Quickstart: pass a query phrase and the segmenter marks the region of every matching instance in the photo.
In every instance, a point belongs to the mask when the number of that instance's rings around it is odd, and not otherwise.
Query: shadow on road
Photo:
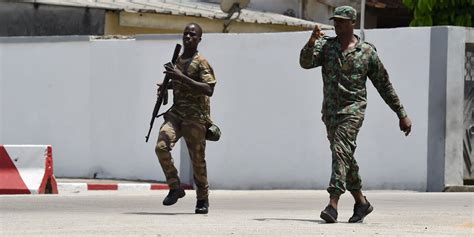
[[[281,218],[258,218],[253,220],[260,221],[293,221],[310,222],[322,224],[326,224],[326,222],[322,220],[304,219],[299,219]]]
[[[163,216],[172,215],[197,215],[194,213],[165,213],[149,212],[127,212],[129,213],[124,213],[122,214],[137,215],[165,215]]]

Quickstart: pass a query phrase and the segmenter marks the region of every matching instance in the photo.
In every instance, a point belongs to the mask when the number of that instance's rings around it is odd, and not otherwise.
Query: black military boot
[[[326,221],[326,223],[336,223],[337,221],[338,213],[336,209],[330,205],[329,205],[321,212],[320,216],[322,219]]]
[[[183,197],[185,196],[185,192],[183,188],[178,188],[174,189],[170,189],[169,193],[168,194],[163,201],[163,205],[168,206],[175,204],[178,200],[178,199]]]
[[[365,198],[366,202],[365,204],[354,204],[354,210],[353,216],[349,219],[349,223],[356,223],[363,222],[364,218],[373,211],[373,207],[368,201],[364,195],[364,200]]]
[[[195,214],[206,214],[208,213],[209,203],[208,199],[203,199],[205,200],[197,200],[195,211]]]

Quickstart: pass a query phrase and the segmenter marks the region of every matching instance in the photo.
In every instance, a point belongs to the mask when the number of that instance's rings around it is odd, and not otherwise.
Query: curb
[[[86,183],[57,183],[58,191],[80,192],[93,191],[141,191],[162,190],[169,190],[169,186],[167,184],[145,183]],[[185,184],[180,185],[186,190],[192,190],[193,186]]]

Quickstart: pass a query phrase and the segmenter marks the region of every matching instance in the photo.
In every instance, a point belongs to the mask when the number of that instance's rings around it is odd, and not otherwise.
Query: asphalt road
[[[346,222],[352,214],[353,201],[349,194],[344,195],[340,201],[339,214],[339,224],[325,224],[319,217],[319,213],[326,206],[328,194],[324,191],[282,190],[260,191],[212,191],[210,198],[210,213],[206,215],[194,215],[195,195],[192,190],[174,206],[166,207],[160,203],[168,191],[117,192],[111,191],[92,191],[80,193],[63,193],[59,195],[0,195],[0,236],[419,236],[474,236],[474,193],[429,193],[402,191],[366,191],[367,198],[374,206],[374,212],[368,216],[362,224],[350,224]]]

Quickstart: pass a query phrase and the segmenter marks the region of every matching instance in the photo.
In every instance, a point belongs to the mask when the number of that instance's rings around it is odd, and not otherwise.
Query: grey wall
[[[429,118],[438,118],[428,120],[429,131],[428,132],[428,147],[431,147],[428,151],[428,179],[430,180],[428,183],[428,190],[437,190],[444,186],[445,160],[444,155],[446,151],[445,142],[446,144],[446,82],[446,77],[447,65],[446,60],[448,55],[447,48],[448,37],[447,28],[433,28],[431,36],[431,45],[430,70],[431,82],[429,85],[430,95],[429,114]]]
[[[464,93],[464,82],[465,46],[467,41],[466,36],[472,29],[467,30],[461,27],[434,27],[432,30],[431,41],[430,76],[430,91],[428,147],[428,191],[441,191],[447,186],[454,186],[463,185],[463,159],[461,159],[463,150],[462,143],[464,131],[463,127]]]
[[[105,23],[105,10],[101,9],[93,9],[70,7],[26,3],[4,2],[0,1],[0,36],[39,36],[62,35],[103,35]]]
[[[448,27],[447,59],[446,84],[446,130],[445,173],[445,179],[444,186],[463,185],[463,159],[459,158],[463,156],[463,152],[464,118],[464,96],[465,48],[465,40],[466,32],[465,28],[459,27]]]
[[[164,180],[163,174],[154,154],[154,144],[161,119],[157,119],[150,143],[144,141],[155,98],[155,83],[162,80],[162,64],[169,61],[175,44],[180,41],[179,36],[142,36],[134,40],[87,41],[82,38],[0,38],[0,66],[1,100],[0,114],[1,144],[53,144],[56,175],[62,177],[91,177],[96,173],[97,177]],[[331,158],[324,125],[321,121],[322,85],[320,69],[304,70],[298,64],[299,52],[309,36],[309,32],[293,33],[251,34],[206,34],[199,49],[215,69],[218,82],[212,101],[212,117],[224,132],[221,141],[208,143],[207,154],[209,179],[212,188],[326,188],[330,176]],[[359,136],[356,154],[365,188],[427,190],[429,161],[432,147],[428,138],[432,123],[439,124],[442,116],[430,116],[432,92],[438,86],[430,82],[430,54],[431,28],[399,28],[387,30],[366,30],[366,40],[375,44],[381,58],[388,70],[392,81],[414,124],[411,136],[405,138],[399,130],[397,117],[382,100],[370,82],[367,82],[369,102],[365,121]],[[180,167],[180,146],[173,151],[181,171],[186,172],[186,167]]]

